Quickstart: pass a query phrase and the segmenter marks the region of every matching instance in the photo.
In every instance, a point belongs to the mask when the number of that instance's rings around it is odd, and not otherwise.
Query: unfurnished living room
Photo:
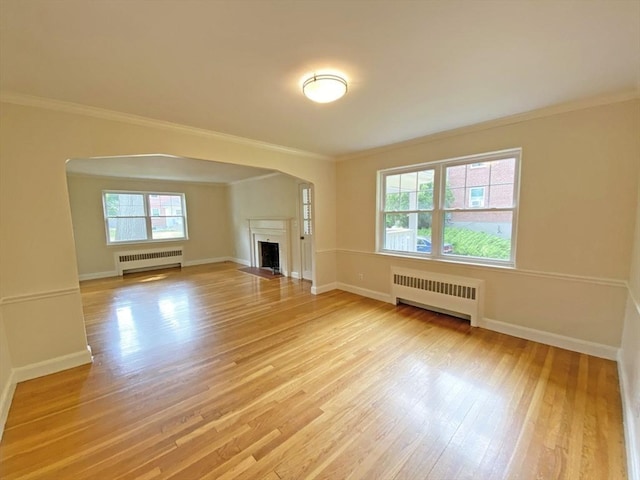
[[[341,479],[583,479],[640,480],[640,2],[636,0],[414,0],[0,0],[0,478],[8,480],[228,479],[282,480]]]

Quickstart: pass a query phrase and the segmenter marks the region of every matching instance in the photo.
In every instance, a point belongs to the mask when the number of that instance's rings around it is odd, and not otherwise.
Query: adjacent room
[[[503,479],[640,479],[640,3],[636,0],[538,2],[520,1],[292,1],[0,0],[0,477],[8,479]]]

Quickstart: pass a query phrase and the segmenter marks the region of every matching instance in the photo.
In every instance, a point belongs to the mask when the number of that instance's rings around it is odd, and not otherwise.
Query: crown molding
[[[120,176],[114,175],[107,175],[73,172],[67,171],[66,173],[67,177],[105,180],[130,181],[151,182],[174,183],[206,186],[227,187],[232,183],[219,182],[195,181],[188,180],[170,179],[144,177]]]
[[[490,129],[519,123],[545,117],[611,104],[640,99],[640,83],[638,87],[632,90],[567,102],[509,116],[478,123],[449,130],[438,132],[409,140],[337,156],[335,157],[335,161],[346,161],[386,152],[428,143],[450,137],[477,132]]]
[[[161,129],[229,142],[275,152],[328,161],[334,161],[333,157],[316,153],[247,138],[169,122],[126,113],[118,112],[96,107],[6,91],[1,91],[0,96],[0,102],[24,106],[35,107],[62,112],[88,116],[96,118],[110,120],[141,126]]]

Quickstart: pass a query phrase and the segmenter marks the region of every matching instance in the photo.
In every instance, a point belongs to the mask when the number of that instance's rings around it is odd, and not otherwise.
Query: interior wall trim
[[[233,261],[234,259],[230,257],[215,257],[213,258],[209,258],[194,260],[187,261],[183,262],[183,266],[187,267],[207,264],[222,263],[228,261]]]
[[[478,326],[485,329],[544,344],[615,361],[618,357],[618,348],[616,347],[557,334],[545,331],[499,321],[484,317],[478,322]],[[394,303],[388,294],[367,289],[343,283],[337,283],[336,288],[352,293],[388,303]]]
[[[12,373],[14,381],[17,383],[28,380],[55,373],[82,365],[92,363],[93,359],[91,347],[87,345],[86,349],[76,352],[35,363],[14,368]]]
[[[4,297],[0,298],[0,305],[4,305],[27,302],[50,298],[71,295],[80,294],[80,290],[79,287],[73,287],[71,288],[52,290],[27,294]]]
[[[1,441],[4,431],[4,429],[11,405],[16,386],[13,369],[10,374],[7,382],[0,395],[0,439]]]
[[[161,129],[224,141],[256,148],[287,154],[329,161],[333,161],[332,157],[316,153],[247,138],[169,122],[90,106],[5,91],[0,93],[0,102],[18,105],[42,108],[61,112],[81,115],[131,124],[141,126]]]
[[[520,275],[550,279],[554,279],[591,284],[609,286],[619,288],[628,288],[627,282],[623,280],[600,277],[586,276],[554,272],[547,272],[543,271],[503,267],[487,265],[468,264],[459,262],[412,257],[407,257],[375,252],[369,252],[356,250],[339,249],[335,252],[343,254],[353,254],[377,257],[390,257],[396,259],[400,262],[414,261],[432,263],[442,265],[449,265],[461,268],[470,269],[480,271],[489,271],[497,273],[502,273],[514,275]]]
[[[491,319],[485,317],[479,321],[479,327],[489,330],[532,341],[564,349],[597,357],[616,361],[619,349],[616,347],[566,336],[518,325],[503,322]]]
[[[340,282],[337,282],[337,289],[352,293],[384,302],[393,304],[394,303],[390,294],[387,294],[364,288],[355,286]]]
[[[573,101],[567,102],[513,115],[490,120],[461,127],[434,133],[405,141],[364,150],[335,157],[337,161],[345,161],[392,151],[441,140],[450,137],[463,135],[538,119],[585,109],[628,101],[640,98],[640,90],[637,88],[617,93],[604,95]]]
[[[111,271],[107,271],[83,274],[78,275],[79,281],[84,281],[98,279],[114,277],[118,276],[118,272],[115,270]]]
[[[322,294],[337,289],[337,282],[333,282],[331,283],[318,286],[312,286],[311,289],[311,294],[316,295]]]
[[[243,259],[239,258],[229,257],[229,260],[235,263],[237,263],[246,266],[251,266],[251,264],[250,260]]]
[[[86,364],[92,363],[93,359],[90,345],[86,349],[81,351],[12,369],[7,382],[0,396],[0,438],[1,440],[6,422],[15,391],[17,383],[28,380],[55,373]]]
[[[622,355],[622,349],[620,349],[617,360],[618,372],[620,385],[623,415],[623,426],[625,435],[626,445],[628,476],[630,480],[640,480],[640,438],[636,437],[635,432],[637,429],[635,423],[639,420],[634,420],[633,403],[631,387],[631,382],[624,367]]]
[[[623,358],[623,349],[621,348],[618,353],[617,361],[623,414],[623,423],[625,435],[627,459],[628,473],[629,480],[640,480],[640,439],[636,434],[640,429],[640,418],[634,410],[634,400],[630,375]],[[640,303],[629,287],[628,294],[629,300],[635,309],[636,320],[640,321]],[[635,367],[640,369],[640,364]],[[640,403],[640,398],[635,400]]]

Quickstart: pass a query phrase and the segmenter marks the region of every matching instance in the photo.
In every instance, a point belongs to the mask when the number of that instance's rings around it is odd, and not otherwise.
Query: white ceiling
[[[276,172],[270,170],[232,164],[164,155],[138,155],[134,156],[106,157],[84,159],[71,159],[67,161],[66,168],[68,173],[127,178],[151,179],[207,183],[222,183],[227,184],[272,174]]]
[[[329,155],[344,154],[561,103],[603,95],[639,90],[640,81],[640,4],[639,0],[555,1],[432,0],[428,1],[287,0],[227,1],[201,0],[0,0],[0,88],[5,92],[20,93],[88,105],[215,131]],[[347,96],[334,104],[318,105],[306,100],[299,91],[302,74],[327,67],[342,70],[350,81]]]

